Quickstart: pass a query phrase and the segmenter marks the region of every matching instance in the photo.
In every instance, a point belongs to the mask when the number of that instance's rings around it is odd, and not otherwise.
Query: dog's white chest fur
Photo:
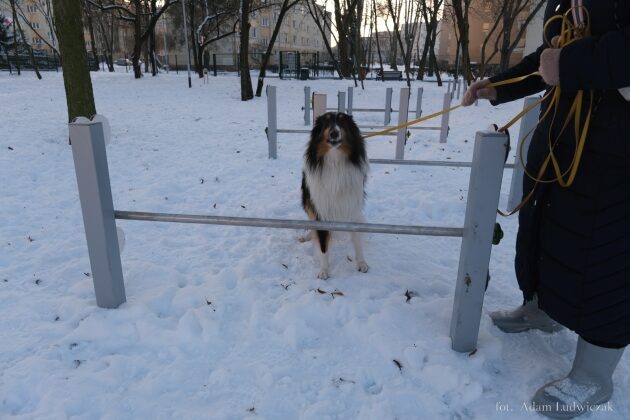
[[[314,206],[320,219],[324,221],[335,221],[358,222],[363,221],[362,211],[364,206],[364,183],[368,168],[367,164],[360,166],[353,165],[345,155],[335,150],[331,150],[324,158],[324,162],[321,168],[313,171],[306,164],[304,169],[306,180]]]

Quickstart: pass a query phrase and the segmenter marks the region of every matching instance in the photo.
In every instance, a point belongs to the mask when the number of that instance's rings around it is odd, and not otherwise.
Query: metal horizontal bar
[[[277,129],[276,132],[278,133],[299,134],[310,133],[311,131],[312,130],[298,129]],[[385,136],[395,136],[398,134],[394,133],[388,133],[384,134],[381,135]],[[373,132],[363,132],[363,134],[371,134],[375,132]]]
[[[434,127],[430,126],[424,127],[418,127],[410,126],[405,128],[408,130],[441,130],[441,127]],[[392,126],[367,125],[358,125],[359,128],[376,128],[380,130],[383,130],[393,128]]]
[[[404,165],[426,166],[445,167],[450,167],[469,168],[473,166],[471,162],[443,161],[435,161],[413,160],[380,159],[369,159],[369,162],[373,164],[381,164]],[[515,164],[511,163],[506,163],[504,167],[506,169],[514,169]]]
[[[310,133],[311,130],[299,129],[277,129],[276,132],[279,133]]]
[[[430,227],[406,225],[395,225],[341,222],[331,222],[300,220],[252,218],[219,216],[176,214],[123,211],[115,210],[114,214],[116,219],[129,220],[163,222],[240,226],[271,228],[323,230],[389,234],[415,235],[449,237],[463,237],[463,228],[437,227]]]

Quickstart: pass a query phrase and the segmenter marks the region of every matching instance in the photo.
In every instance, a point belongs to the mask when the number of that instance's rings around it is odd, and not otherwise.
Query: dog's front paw
[[[318,274],[317,277],[318,279],[325,280],[329,278],[329,274],[327,269],[321,269]]]
[[[357,264],[357,270],[360,272],[364,273],[368,272],[369,268],[368,264],[364,261],[358,261]]]

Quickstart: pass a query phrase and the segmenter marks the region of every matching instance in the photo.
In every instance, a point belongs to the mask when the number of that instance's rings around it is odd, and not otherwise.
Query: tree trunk
[[[93,22],[92,13],[90,7],[87,3],[84,3],[85,10],[85,14],[87,21],[88,30],[90,38],[92,55],[94,60],[97,64],[97,72],[100,68],[99,64],[98,54],[96,46],[96,39],[95,41]]]
[[[14,57],[18,76],[21,75],[21,70],[19,62],[18,48],[17,37],[17,31],[16,26],[17,18],[17,14],[15,6],[15,0],[11,0],[12,13],[13,23],[13,37],[14,53]]]
[[[328,39],[326,35],[326,30],[325,28],[328,23],[324,14],[323,16],[324,22],[324,26],[323,28],[320,19],[321,15],[316,7],[318,7],[314,0],[309,0],[307,3],[309,12],[322,36],[322,39],[324,43],[326,50],[328,53],[338,74],[340,79],[344,77],[340,66],[334,55]]]
[[[340,0],[334,0],[335,15],[336,25],[338,33],[338,45],[339,61],[343,77],[351,77],[353,65],[349,57],[348,44],[348,32],[349,26],[346,21],[347,15],[342,12]]]
[[[289,0],[284,0],[280,10],[277,22],[276,23],[270,40],[265,53],[263,57],[258,79],[257,83],[256,96],[261,97],[264,84],[264,79],[266,75],[266,68],[272,53],[273,47],[275,43],[277,36],[281,28],[284,17],[287,12],[296,2],[294,2],[289,6]]]
[[[141,33],[141,19],[140,17],[143,11],[141,0],[133,0],[134,2],[136,17],[134,20],[134,45],[132,55],[132,67],[133,65],[134,78],[138,79],[142,77],[142,73],[140,65],[140,57],[142,52]]]
[[[249,10],[250,0],[241,0],[241,22],[240,45],[240,65],[241,97],[243,102],[254,98],[250,73],[249,64],[249,32],[250,26],[249,19]]]
[[[381,52],[378,27],[377,21],[378,22],[376,5],[376,1],[375,0],[372,2],[373,8],[372,13],[372,17],[375,23],[375,33],[377,50],[381,75],[385,74],[384,73],[383,61]],[[385,79],[383,75],[382,80],[385,83]]]
[[[71,121],[79,116],[91,117],[96,114],[96,111],[91,80],[88,67],[85,42],[83,34],[81,4],[75,0],[53,0],[54,10],[60,54],[63,58],[62,64],[68,111],[68,120]]]

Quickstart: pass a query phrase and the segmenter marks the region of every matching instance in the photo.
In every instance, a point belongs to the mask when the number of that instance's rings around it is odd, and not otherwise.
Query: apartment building
[[[32,46],[34,50],[41,50],[46,51],[50,50],[49,44],[56,48],[57,42],[56,37],[52,28],[52,10],[51,1],[41,0],[23,0],[17,3],[18,7],[17,13],[21,28],[24,34],[25,41]],[[9,0],[0,0],[0,13],[12,20],[12,12]]]

